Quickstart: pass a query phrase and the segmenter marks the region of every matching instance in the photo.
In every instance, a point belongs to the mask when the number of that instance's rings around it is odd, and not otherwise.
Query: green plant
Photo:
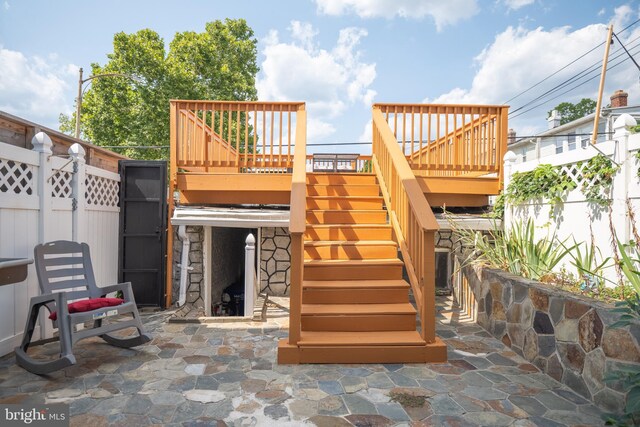
[[[589,291],[599,293],[599,289],[603,288],[604,282],[603,271],[611,259],[610,257],[602,258],[601,250],[592,243],[591,244],[583,243],[576,243],[574,239],[573,250],[567,253],[572,258],[571,263],[576,269],[580,277],[580,290],[584,293]],[[580,248],[584,245],[584,251]]]
[[[549,203],[551,208],[549,215],[553,218],[556,205],[561,202],[566,193],[576,188],[576,184],[566,173],[562,172],[561,168],[553,166],[549,164],[541,164],[531,171],[514,173],[508,186],[504,192],[504,201],[515,205],[529,202],[533,200],[546,199]]]
[[[620,256],[620,266],[626,280],[633,287],[633,292],[623,301],[618,301],[612,311],[621,315],[618,321],[612,324],[610,328],[621,328],[640,323],[640,273],[638,269],[640,254],[637,244],[624,244],[617,239]],[[620,382],[627,394],[624,412],[621,417],[608,415],[606,419],[606,425],[627,426],[633,426],[640,425],[640,365],[623,365],[605,376],[604,382]],[[627,251],[632,252],[633,256],[629,255]]]
[[[562,244],[558,244],[555,234],[551,237],[545,237],[538,240],[535,239],[535,225],[530,218],[525,224],[519,221],[512,224],[509,232],[502,233],[495,228],[486,234],[471,230],[458,228],[453,223],[452,226],[463,246],[470,247],[475,249],[463,263],[479,263],[487,265],[493,268],[503,269],[527,278],[537,279],[551,271],[576,245],[567,248]]]
[[[640,264],[640,255],[638,246],[635,243],[631,244],[625,244],[616,238],[620,256],[619,265],[626,281],[632,286],[636,294],[640,294],[640,273],[637,268]],[[628,254],[627,250],[628,250],[634,253],[633,257]]]
[[[610,415],[606,415],[606,425],[625,426],[635,426],[640,425],[640,366],[636,365],[622,365],[617,367],[616,371],[608,373],[604,378],[604,382],[619,382],[627,393],[626,403],[624,408],[624,412],[621,417]],[[640,323],[640,294],[636,293],[627,299],[616,303],[616,307],[613,312],[621,313],[620,319],[611,325],[611,328],[620,328],[635,324]],[[635,274],[640,274],[636,270]]]
[[[581,191],[588,201],[595,203],[600,206],[605,206],[610,203],[606,196],[612,185],[613,181],[613,177],[620,167],[615,165],[610,158],[601,154],[599,154],[588,160],[582,169],[582,174]]]

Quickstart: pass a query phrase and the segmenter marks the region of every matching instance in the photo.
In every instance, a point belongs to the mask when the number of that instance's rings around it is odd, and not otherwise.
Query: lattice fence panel
[[[53,173],[51,180],[51,193],[52,197],[57,198],[72,198],[72,173],[66,171],[58,170]]]
[[[561,175],[569,177],[576,185],[576,188],[580,189],[584,193],[586,193],[593,187],[601,184],[602,177],[597,175],[595,176],[586,177],[585,170],[587,166],[587,162],[576,162],[578,163],[564,165],[560,169]],[[609,194],[602,194],[599,195],[605,198],[609,197]],[[602,188],[607,189],[606,185]]]
[[[34,166],[12,160],[0,159],[0,193],[11,193],[25,195],[33,195],[35,186],[34,179]]]
[[[114,180],[94,175],[87,174],[86,179],[86,191],[85,196],[87,205],[92,206],[96,206],[117,207],[119,202],[119,182]]]

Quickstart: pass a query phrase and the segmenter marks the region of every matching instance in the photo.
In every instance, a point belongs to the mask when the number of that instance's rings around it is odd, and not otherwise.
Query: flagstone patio
[[[76,344],[77,365],[48,376],[33,375],[15,365],[12,354],[0,359],[0,403],[69,403],[72,426],[133,425],[296,426],[303,424],[322,426],[385,426],[400,425],[423,426],[555,426],[603,425],[599,409],[518,356],[453,307],[450,298],[441,297],[438,302],[438,333],[449,345],[449,362],[445,364],[343,365],[279,365],[275,364],[278,339],[287,336],[285,311],[272,305],[266,322],[195,324],[167,322],[172,312],[144,313],[146,327],[156,338],[149,344],[132,350],[115,348],[93,338]],[[57,342],[34,348],[34,352],[56,356]]]

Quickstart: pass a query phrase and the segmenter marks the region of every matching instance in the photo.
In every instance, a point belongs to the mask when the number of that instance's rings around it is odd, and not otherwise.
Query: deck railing
[[[422,323],[422,337],[429,343],[435,341],[435,249],[434,242],[435,232],[438,228],[437,222],[414,174],[406,160],[380,108],[374,106],[372,123],[373,137],[373,166],[381,187],[384,199],[394,231],[395,238],[401,250]]]
[[[306,227],[306,111],[302,108],[298,113],[298,125],[296,129],[296,141],[293,163],[292,180],[290,204],[290,224],[289,228],[291,239],[290,309],[289,340],[290,345],[297,345],[300,338],[302,293],[304,258],[304,241],[303,237]]]
[[[326,155],[320,154],[320,156],[311,154],[306,156],[306,171],[325,172],[342,172],[365,173],[373,173],[371,161],[372,157],[371,155],[356,154],[352,155],[354,159],[344,160],[340,159],[341,154]],[[323,157],[330,157],[328,159]]]
[[[298,134],[296,129],[300,121],[299,111],[304,109],[304,103],[294,102],[249,102],[227,101],[191,101],[173,100],[171,104],[172,111],[171,154],[176,160],[176,166],[184,171],[197,172],[279,173],[289,173],[293,165],[293,148]]]
[[[376,104],[373,108],[378,108],[385,118],[412,169],[419,175],[432,176],[452,176],[501,173],[502,158],[506,151],[508,106],[452,105],[424,104]]]

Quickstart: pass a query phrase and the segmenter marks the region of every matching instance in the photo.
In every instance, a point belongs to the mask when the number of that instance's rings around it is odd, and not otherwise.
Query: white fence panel
[[[526,221],[531,218],[536,226],[536,238],[554,235],[569,244],[585,242],[589,245],[592,240],[604,258],[613,256],[611,223],[619,240],[626,241],[633,237],[630,232],[631,225],[627,209],[627,200],[631,203],[636,213],[636,219],[640,221],[640,179],[637,175],[638,165],[635,155],[640,148],[640,134],[629,134],[622,120],[619,124],[614,140],[608,141],[592,146],[518,164],[505,159],[505,185],[507,185],[513,173],[531,171],[541,164],[549,164],[560,167],[571,176],[578,187],[568,193],[564,201],[556,205],[552,216],[550,213],[551,205],[548,200],[534,200],[514,206],[507,204],[505,208],[505,229],[511,228],[516,221]],[[595,203],[587,201],[581,189],[584,180],[581,173],[584,163],[599,154],[605,155],[621,166],[613,179],[611,191],[606,200],[611,202],[611,210],[612,222],[609,218],[609,207],[600,207]],[[565,257],[563,266],[569,271],[577,273],[571,263],[570,257]],[[612,281],[617,280],[614,268],[609,268],[605,276]]]
[[[120,178],[118,174],[84,165],[84,152],[80,146],[72,146],[69,151],[70,156],[53,156],[51,152],[51,141],[45,134],[38,134],[34,139],[34,150],[28,150],[0,142],[0,257],[33,258],[33,248],[39,243],[56,240],[70,240],[85,241],[90,245],[96,278],[99,285],[107,285],[117,282],[117,271],[119,220],[118,195]],[[10,353],[19,343],[22,338],[30,298],[40,294],[34,264],[29,266],[28,278],[22,283],[0,286],[0,356]],[[37,328],[34,334],[34,339],[51,336],[50,328],[45,332]]]

